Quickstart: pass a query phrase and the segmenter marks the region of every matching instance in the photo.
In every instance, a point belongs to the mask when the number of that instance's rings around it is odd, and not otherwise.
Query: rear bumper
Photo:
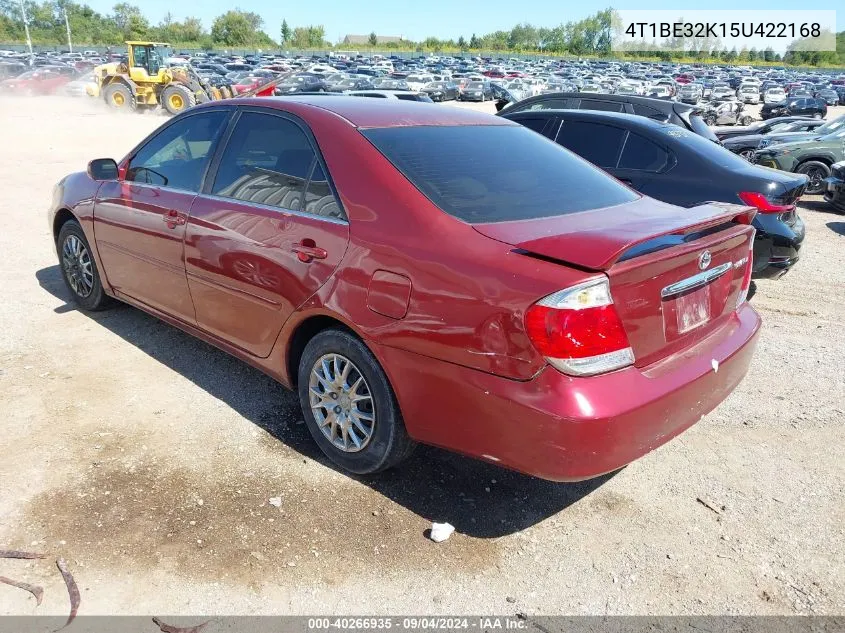
[[[836,208],[845,211],[845,180],[832,176],[825,180],[826,186],[824,194],[824,199],[830,204]]]
[[[642,456],[681,433],[722,402],[744,377],[751,361],[761,320],[751,306],[744,304],[727,323],[694,346],[677,355],[643,369],[630,368],[595,377],[573,379],[548,366],[530,381],[518,382],[392,348],[373,345],[394,386],[409,434],[419,441],[444,447],[531,475],[554,481],[575,481],[591,478],[617,469]],[[718,371],[713,370],[713,360],[718,361]]]
[[[781,277],[793,266],[797,263],[800,257],[800,251],[805,235],[805,227],[802,219],[796,213],[795,222],[791,226],[782,220],[778,214],[757,214],[754,219],[754,225],[757,230],[755,237],[753,257],[753,279],[775,279]]]

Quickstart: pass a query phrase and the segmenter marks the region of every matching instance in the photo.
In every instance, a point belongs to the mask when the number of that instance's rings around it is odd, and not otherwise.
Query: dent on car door
[[[349,226],[330,183],[325,167],[310,133],[302,123],[281,114],[249,110],[241,112],[212,167],[213,175],[191,209],[185,243],[186,271],[199,327],[254,355],[267,357],[286,318],[328,281],[344,255],[349,237]]]
[[[116,291],[192,324],[196,321],[185,275],[183,241],[189,209],[198,191],[215,146],[225,127],[230,111],[220,109],[190,115],[175,120],[139,147],[120,166],[120,180],[103,182],[95,201],[94,220],[95,238],[107,281]]]

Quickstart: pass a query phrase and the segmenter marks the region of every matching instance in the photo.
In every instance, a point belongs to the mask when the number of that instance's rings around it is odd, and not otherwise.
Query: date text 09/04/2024
[[[799,24],[782,22],[722,22],[718,23],[704,22],[631,22],[623,32],[632,38],[667,38],[671,37],[678,38],[733,37],[796,38],[821,37],[821,25],[817,23],[803,23]]]
[[[476,630],[482,631],[497,630],[518,630],[527,628],[527,623],[525,619],[519,616],[507,617],[489,616],[471,617],[435,617],[414,616],[397,618],[387,617],[342,617],[308,618],[308,630],[312,631],[329,630],[388,630],[392,629],[407,630]]]

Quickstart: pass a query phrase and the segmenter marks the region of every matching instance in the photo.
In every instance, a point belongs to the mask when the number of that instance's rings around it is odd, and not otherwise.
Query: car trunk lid
[[[644,197],[634,203],[557,217],[523,221],[473,225],[476,230],[486,236],[513,246],[517,253],[606,274],[610,281],[611,294],[634,353],[636,366],[646,366],[687,347],[706,336],[729,318],[736,308],[746,267],[750,265],[750,252],[754,231],[750,224],[755,212],[751,207],[714,203],[683,210]]]

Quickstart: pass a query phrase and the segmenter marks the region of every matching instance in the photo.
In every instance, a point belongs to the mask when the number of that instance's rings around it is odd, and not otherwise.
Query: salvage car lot
[[[319,455],[299,417],[296,398],[245,365],[136,310],[127,307],[87,317],[70,306],[49,241],[45,215],[53,182],[97,155],[118,157],[163,120],[157,116],[114,116],[90,104],[34,98],[23,111],[16,100],[0,100],[14,154],[2,157],[4,286],[0,341],[3,444],[0,448],[0,543],[7,547],[38,550],[67,559],[82,589],[82,613],[167,611],[171,613],[350,612],[437,613],[838,613],[845,599],[844,484],[841,448],[845,363],[841,323],[845,315],[845,218],[808,199],[800,212],[808,227],[802,261],[779,282],[759,282],[752,302],[764,318],[764,329],[749,376],[724,404],[685,434],[614,476],[574,485],[544,483],[433,449],[422,448],[404,468],[375,478],[355,479],[334,471]],[[45,603],[36,612],[33,600],[11,587],[0,587],[0,613],[66,613],[66,597],[59,577],[46,562],[2,561],[2,574],[45,585]],[[451,522],[459,532],[440,546],[423,538],[431,520]],[[281,496],[279,509],[267,501]]]

